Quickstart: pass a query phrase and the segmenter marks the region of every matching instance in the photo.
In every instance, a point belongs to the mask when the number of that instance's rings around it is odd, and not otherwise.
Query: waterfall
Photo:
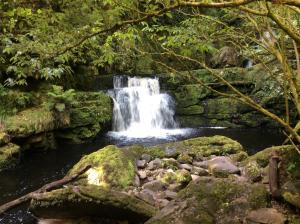
[[[156,136],[160,135],[168,130],[171,131],[178,127],[174,119],[174,102],[171,96],[165,93],[160,93],[159,78],[143,78],[137,77],[115,76],[114,79],[114,89],[108,93],[113,99],[114,103],[113,116],[113,131],[117,133],[121,133],[127,136],[137,137]]]

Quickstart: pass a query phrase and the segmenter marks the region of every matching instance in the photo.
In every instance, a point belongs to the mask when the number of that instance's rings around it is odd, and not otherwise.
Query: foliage
[[[68,107],[70,107],[75,95],[75,90],[71,89],[65,91],[64,92],[63,87],[54,85],[52,86],[52,90],[48,92],[48,100],[43,104],[50,110],[54,110],[58,112],[62,112],[68,109]]]

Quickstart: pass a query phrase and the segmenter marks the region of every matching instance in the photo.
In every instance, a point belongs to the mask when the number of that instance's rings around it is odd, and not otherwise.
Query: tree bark
[[[67,176],[61,179],[47,184],[35,191],[31,192],[16,199],[0,206],[0,217],[4,213],[22,204],[27,202],[32,199],[33,195],[45,192],[50,191],[63,185],[71,182],[75,180],[81,175],[91,168],[91,165],[89,165],[80,170],[75,174],[71,176]]]
[[[272,197],[277,198],[280,196],[279,187],[278,169],[278,164],[280,160],[280,158],[277,153],[278,152],[274,152],[271,157],[269,161],[269,184],[270,192],[272,196]]]

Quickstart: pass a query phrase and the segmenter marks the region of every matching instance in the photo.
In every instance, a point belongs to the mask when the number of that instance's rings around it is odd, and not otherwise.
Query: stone
[[[182,153],[178,156],[177,161],[180,163],[187,164],[191,164],[193,160],[193,159],[192,157],[188,155],[189,154],[184,152]]]
[[[155,205],[155,196],[154,198],[155,193],[152,191],[148,189],[143,189],[143,190],[137,193],[137,197],[138,197],[144,201],[147,202],[152,205]]]
[[[219,177],[226,177],[230,174],[238,174],[240,173],[240,169],[236,166],[233,163],[230,159],[229,157],[222,156],[218,156],[208,161],[208,169],[214,176]]]
[[[190,171],[193,169],[193,166],[188,164],[179,164],[179,168],[182,169],[184,169]]]
[[[147,164],[148,163],[151,161],[151,155],[147,154],[142,154],[141,156],[141,160],[145,160]]]
[[[149,162],[148,165],[148,169],[151,170],[157,169],[162,167],[162,163],[161,159],[157,158],[156,159]]]
[[[140,170],[139,169],[138,174],[140,178],[141,180],[142,178],[142,180],[147,178],[147,172],[144,170]]]
[[[148,189],[152,191],[157,192],[163,190],[164,186],[164,184],[159,180],[154,180],[149,182],[148,182],[143,185],[143,189]]]
[[[201,179],[199,175],[196,175],[192,174],[191,176],[193,181],[199,181]]]
[[[139,187],[141,185],[139,176],[137,175],[135,175],[134,186]]]
[[[300,208],[300,180],[293,180],[295,181],[290,181],[284,184],[282,188],[282,195],[284,199],[284,200],[298,208]]]
[[[81,169],[89,165],[93,166],[80,178],[76,182],[83,185],[89,184],[90,185],[95,185],[105,187],[110,187],[124,189],[135,184],[136,172],[136,164],[134,156],[131,152],[125,149],[121,149],[113,145],[109,145],[97,151],[85,156],[76,164],[73,167],[68,173],[70,176],[76,173]]]
[[[173,184],[168,185],[167,189],[171,191],[177,192],[181,190],[183,187],[181,184],[177,183],[173,183]]]
[[[206,169],[208,168],[208,161],[202,161],[198,162],[197,161],[193,162],[193,164],[194,166]]]
[[[70,218],[78,218],[92,216],[117,220],[127,220],[130,222],[135,223],[144,222],[154,215],[156,211],[155,207],[144,201],[138,198],[122,192],[101,187],[94,185],[88,185],[86,186],[81,186],[71,187],[71,186],[45,193],[39,194],[31,200],[30,206],[30,210],[36,217],[57,219]]]
[[[165,198],[171,200],[176,198],[177,197],[177,193],[173,191],[167,190],[165,192]]]
[[[0,131],[0,147],[10,142],[10,136],[9,135],[5,133]]]
[[[249,181],[255,182],[260,181],[262,178],[262,172],[260,167],[256,161],[250,161],[244,168],[244,170],[245,176],[249,178],[251,180]]]
[[[165,199],[157,199],[157,201],[159,208],[162,208],[167,206],[169,202],[169,200]]]
[[[169,169],[169,168],[173,169],[177,169],[179,165],[178,161],[176,159],[172,158],[166,158],[162,159],[162,161],[163,167]]]
[[[137,160],[137,167],[140,168],[145,168],[147,163],[146,160]]]
[[[269,224],[284,224],[286,220],[286,219],[283,214],[279,212],[275,209],[271,208],[263,208],[256,210],[252,211],[247,215],[246,219],[247,223],[252,224],[256,224],[254,223],[260,224],[258,223]]]
[[[206,176],[210,174],[209,173],[206,169],[200,168],[202,167],[193,166],[192,171],[191,169],[191,174],[196,175],[202,176]]]

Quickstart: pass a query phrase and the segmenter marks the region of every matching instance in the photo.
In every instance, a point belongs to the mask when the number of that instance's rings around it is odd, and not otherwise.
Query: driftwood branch
[[[71,182],[75,180],[81,175],[91,168],[91,165],[89,165],[80,170],[75,174],[71,176],[67,176],[61,179],[47,184],[35,191],[29,193],[14,200],[0,206],[0,217],[4,213],[22,204],[27,202],[32,199],[33,195],[45,192],[50,191],[63,185]]]

